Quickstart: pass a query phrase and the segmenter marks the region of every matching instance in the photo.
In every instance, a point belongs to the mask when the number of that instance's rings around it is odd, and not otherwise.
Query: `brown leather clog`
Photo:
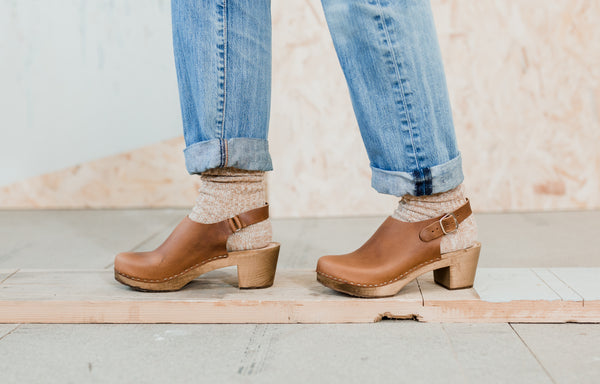
[[[447,253],[441,254],[440,247],[442,236],[456,231],[460,223],[472,213],[468,199],[465,204],[456,210],[432,219],[409,223],[388,217],[367,242],[354,252],[342,255],[324,256],[319,259],[317,266],[317,280],[326,286],[337,291],[360,297],[382,297],[395,295],[407,284],[422,274],[433,271],[435,282],[449,289],[467,288],[473,286],[481,245],[478,241],[469,248]]]
[[[171,291],[178,290],[200,275],[213,270],[229,266],[237,266],[239,288],[260,288],[272,286],[274,278],[280,246],[274,242],[263,248],[228,252],[226,246],[228,237],[233,233],[248,226],[268,219],[268,205],[244,212],[231,218],[212,224],[202,224],[193,221],[186,216],[177,226],[167,239],[155,250],[147,252],[124,252],[116,256],[114,266],[115,280],[139,290],[156,291]]]

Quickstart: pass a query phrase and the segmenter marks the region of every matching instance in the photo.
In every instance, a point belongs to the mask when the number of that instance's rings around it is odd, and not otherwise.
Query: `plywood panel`
[[[600,268],[551,268],[550,270],[562,281],[575,291],[581,296],[583,297],[584,301],[595,301],[600,300]]]
[[[397,296],[385,299],[361,300],[336,293],[318,284],[313,271],[279,271],[273,287],[259,290],[239,290],[236,285],[235,268],[212,272],[195,281],[179,292],[153,293],[134,291],[114,281],[111,272],[94,270],[49,271],[37,270],[24,270],[17,273],[0,292],[0,322],[62,322],[107,323],[117,322],[130,323],[151,322],[212,323],[287,323],[374,322],[389,313],[395,316],[412,318],[423,304],[416,281],[409,285]]]
[[[564,282],[557,277],[557,275],[547,268],[532,268],[533,272],[541,279],[546,283],[548,287],[554,291],[562,300],[573,301],[583,301],[583,297],[576,292],[569,286]]]
[[[600,300],[589,299],[585,306],[579,295],[557,294],[549,285],[530,269],[480,269],[474,288],[450,291],[434,283],[431,272],[422,276],[407,286],[397,296],[375,299],[360,299],[337,293],[316,283],[314,270],[279,270],[273,287],[259,290],[238,290],[235,268],[228,268],[206,274],[178,292],[153,293],[135,291],[114,281],[111,270],[20,270],[4,282],[0,291],[0,322],[9,323],[25,322],[40,323],[282,323],[322,323],[375,322],[385,317],[435,322],[578,322],[600,322]],[[585,276],[590,275],[583,269],[577,273]]]
[[[530,269],[503,268],[493,269],[482,268],[478,272],[474,288],[451,291],[443,289],[433,282],[433,274],[427,274],[418,278],[419,285],[423,296],[423,308],[420,312],[422,318],[428,321],[469,322],[556,322],[581,321],[586,322],[596,319],[600,319],[600,312],[596,310],[586,310],[581,300],[575,301],[563,300],[554,292]]]

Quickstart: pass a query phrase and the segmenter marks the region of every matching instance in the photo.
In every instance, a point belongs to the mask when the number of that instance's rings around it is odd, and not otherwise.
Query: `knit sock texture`
[[[406,222],[414,222],[421,221],[439,216],[448,212],[453,211],[463,205],[466,201],[463,184],[449,191],[426,196],[420,196],[404,195],[398,205],[392,216],[394,218]],[[442,253],[450,252],[470,247],[477,239],[477,225],[472,214],[459,225],[458,230],[442,237],[440,248]]]
[[[200,176],[200,182],[199,193],[192,210],[188,216],[192,221],[209,224],[221,221],[246,211],[264,206],[267,201],[265,175],[265,171],[251,171],[228,167],[223,168],[214,168],[203,172]],[[230,235],[227,241],[227,251],[234,251],[261,248],[267,246],[272,240],[272,228],[270,218],[244,228]]]

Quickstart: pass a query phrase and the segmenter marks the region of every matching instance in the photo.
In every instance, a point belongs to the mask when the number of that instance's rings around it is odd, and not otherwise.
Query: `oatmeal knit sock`
[[[196,222],[209,224],[221,221],[246,211],[264,206],[267,201],[266,193],[265,172],[261,171],[250,171],[229,167],[215,168],[203,172],[200,176],[200,186],[198,190],[199,194],[191,213],[188,215],[190,219]],[[248,226],[229,236],[227,243],[227,251],[233,251],[261,248],[266,246],[272,241],[272,230],[270,218],[258,223]]]
[[[464,188],[462,184],[449,191],[426,196],[420,196],[404,195],[398,205],[392,216],[394,218],[406,222],[415,222],[433,218],[456,209],[463,205],[466,201],[464,194]],[[442,237],[440,248],[442,253],[450,252],[470,247],[477,239],[477,226],[472,214],[459,225],[458,230]]]

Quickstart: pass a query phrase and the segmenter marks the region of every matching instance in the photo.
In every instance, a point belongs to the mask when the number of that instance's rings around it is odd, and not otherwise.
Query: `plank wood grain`
[[[444,290],[434,283],[432,274],[423,275],[417,279],[423,296],[423,308],[420,313],[425,321],[452,322],[541,322],[588,322],[594,319],[600,319],[600,311],[586,311],[580,298],[576,301],[562,300],[560,296],[550,289],[546,283],[529,268],[480,268],[473,288],[453,291]]]
[[[586,296],[575,291],[572,285],[561,286],[544,272],[514,268],[480,269],[474,288],[450,291],[434,283],[430,272],[407,286],[396,296],[376,299],[360,299],[337,293],[316,283],[314,270],[279,270],[273,287],[259,290],[238,290],[235,267],[210,272],[194,281],[181,291],[156,293],[135,291],[114,281],[111,270],[19,270],[0,286],[0,323],[328,323],[373,322],[386,318],[411,319],[434,322],[600,322],[600,300],[590,299],[585,306],[581,298]]]
[[[600,268],[550,268],[550,271],[555,274],[558,278],[575,291],[582,297],[584,301],[596,301],[600,300]]]
[[[12,277],[0,291],[0,322],[63,323],[324,323],[369,322],[377,321],[389,313],[399,317],[412,318],[422,304],[422,299],[416,282],[411,283],[398,295],[391,298],[368,300],[359,300],[330,290],[317,283],[314,271],[281,270],[277,274],[274,287],[256,290],[238,290],[235,267],[211,272],[194,281],[181,291],[156,293],[135,291],[114,281],[111,271],[99,270],[65,270],[61,271],[21,270]]]
[[[546,283],[546,285],[556,293],[562,300],[571,301],[583,301],[583,297],[575,291],[563,281],[554,273],[550,269],[546,268],[532,268],[533,272],[542,280]]]
[[[596,312],[600,312],[600,268],[550,268],[550,271],[558,277],[558,278],[575,291],[583,298],[583,305],[587,312],[591,313]]]

